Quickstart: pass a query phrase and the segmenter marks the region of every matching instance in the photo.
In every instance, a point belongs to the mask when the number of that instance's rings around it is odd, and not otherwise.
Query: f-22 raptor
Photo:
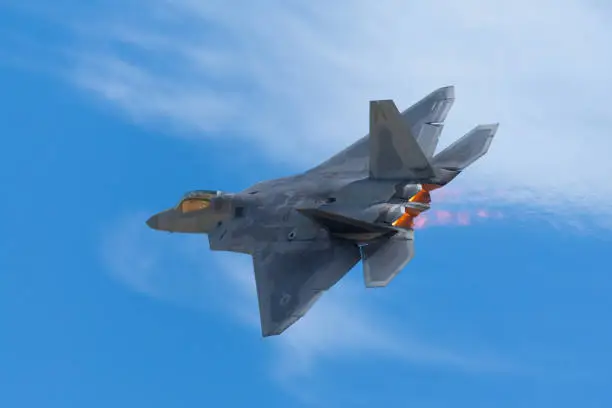
[[[260,182],[238,193],[204,190],[187,193],[176,206],[151,217],[146,223],[153,229],[174,232],[207,234],[211,250],[244,253],[252,256],[259,308],[262,336],[279,335],[303,316],[323,293],[334,285],[361,260],[365,286],[369,288],[386,286],[414,257],[414,224],[417,216],[430,208],[430,192],[447,184],[466,168],[486,153],[498,128],[498,124],[479,125],[443,150],[434,155],[447,114],[454,101],[454,87],[448,86],[434,91],[401,113],[392,100],[371,101],[369,133],[333,157],[304,173],[284,178]]]

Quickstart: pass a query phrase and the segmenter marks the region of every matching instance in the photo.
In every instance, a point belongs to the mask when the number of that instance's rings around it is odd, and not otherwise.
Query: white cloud
[[[444,146],[478,123],[501,121],[498,137],[487,156],[456,181],[464,192],[457,200],[520,205],[521,210],[531,207],[565,225],[576,224],[571,213],[594,212],[610,215],[612,186],[607,179],[612,170],[607,94],[612,88],[612,50],[608,45],[612,29],[601,17],[601,12],[578,0],[522,0],[507,2],[434,0],[420,3],[387,0],[376,2],[236,1],[154,0],[134,9],[120,8],[102,13],[76,30],[79,39],[70,54],[72,80],[74,84],[111,103],[141,123],[166,124],[180,136],[237,138],[259,147],[275,161],[300,169],[323,159],[367,132],[368,99],[394,98],[402,109],[439,86],[455,84],[458,96],[443,136]],[[387,325],[375,331],[364,329],[378,321],[362,300],[353,302],[348,285],[323,298],[303,320],[277,341],[281,353],[298,350],[306,368],[317,357],[374,350],[380,355],[386,354],[415,361],[415,355],[405,353],[405,335],[390,332]],[[228,308],[255,331],[259,331],[251,279],[246,266],[240,262],[224,269],[242,302],[226,301]],[[415,341],[413,350],[420,350],[427,360],[462,365],[462,358]],[[363,334],[368,341],[353,342],[360,336],[325,335],[326,330],[312,330],[310,326],[333,328],[338,321],[351,321],[350,333]],[[150,264],[149,273],[160,271]],[[346,317],[361,316],[357,322]],[[192,296],[177,296],[181,301]]]
[[[219,253],[207,255],[202,252],[202,237],[181,235],[169,237],[164,234],[151,234],[144,226],[142,213],[119,220],[107,230],[103,247],[103,258],[113,277],[133,290],[158,299],[216,314],[219,310],[235,318],[257,338],[261,335],[255,286],[250,257]],[[453,370],[473,372],[511,372],[516,368],[490,355],[452,350],[418,338],[415,334],[394,330],[393,313],[373,304],[362,287],[346,277],[315,305],[306,316],[280,336],[267,339],[276,349],[275,377],[289,387],[293,385],[291,379],[307,377],[317,365],[333,359],[352,358],[366,355],[372,358],[385,358]],[[409,325],[404,318],[404,326]]]
[[[203,272],[202,264],[192,257],[188,256],[190,247],[203,244],[201,236],[177,235],[169,242],[168,237],[163,234],[152,234],[144,226],[145,214],[140,213],[119,220],[108,228],[103,237],[101,255],[113,278],[140,293],[188,307],[202,309],[207,307],[205,300],[201,295],[212,283]],[[165,244],[171,244],[170,250],[164,250]]]
[[[441,144],[448,143],[479,122],[501,121],[500,132],[488,156],[457,181],[466,189],[479,192],[472,199],[539,205],[559,213],[582,210],[611,213],[606,201],[612,198],[612,186],[607,179],[612,170],[608,93],[612,88],[612,49],[607,45],[612,32],[599,9],[579,0],[540,0],[505,2],[436,0],[419,4],[390,0],[379,2],[327,2],[235,1],[230,5],[222,1],[157,0],[135,11],[124,9],[112,11],[97,25],[79,33],[83,47],[73,54],[74,83],[112,102],[140,121],[162,121],[179,129],[183,135],[238,137],[260,145],[274,160],[300,168],[317,162],[366,133],[368,99],[393,97],[403,108],[438,86],[456,84],[458,97]]]
[[[440,85],[455,84],[458,96],[441,143],[445,145],[480,122],[501,122],[500,132],[488,156],[458,180],[468,200],[528,204],[560,214],[584,209],[610,214],[612,161],[608,158],[612,148],[607,94],[612,88],[612,48],[608,47],[612,29],[589,4],[578,0],[520,0],[509,2],[434,0],[426,2],[376,1],[243,1],[138,0],[86,17],[81,24],[63,19],[77,35],[68,55],[70,80],[78,87],[110,103],[143,124],[164,124],[183,137],[235,137],[258,146],[276,162],[291,165],[296,170],[320,161],[367,132],[368,99],[394,98],[402,109]],[[237,259],[220,256],[209,265],[203,264],[201,237],[173,236],[173,243],[187,244],[187,250],[175,247],[161,234],[149,234],[143,227],[144,214],[135,221],[123,219],[107,238],[104,257],[116,278],[141,293],[205,310],[213,303],[222,305],[258,335],[259,323],[250,266]],[[278,346],[279,373],[298,375],[327,358],[368,354],[419,363],[436,364],[470,370],[498,370],[508,368],[494,359],[465,356],[393,330],[383,320],[384,312],[356,294],[349,282],[343,282],[319,302],[306,317],[281,337],[270,340]],[[301,364],[292,367],[281,365],[288,353],[299,356]],[[203,272],[214,265],[224,273],[211,275]],[[198,256],[191,255],[190,245],[198,246]]]

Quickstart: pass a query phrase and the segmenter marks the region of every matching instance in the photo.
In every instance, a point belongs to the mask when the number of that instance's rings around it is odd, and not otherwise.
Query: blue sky
[[[535,0],[492,6],[481,0],[464,1],[461,8],[441,0],[418,6],[388,1],[380,8],[364,1],[322,9],[312,2],[236,1],[230,9],[221,2],[74,2],[66,0],[52,9],[42,3],[0,2],[0,73],[2,211],[5,216],[0,248],[0,407],[10,407],[257,406],[517,407],[603,407],[612,404],[612,335],[608,315],[612,307],[609,267],[612,185],[608,183],[611,122],[606,98],[612,88],[609,12],[593,3],[561,1]],[[436,87],[454,83],[458,96],[442,138],[445,145],[479,122],[502,122],[490,154],[434,199],[438,209],[470,215],[470,226],[452,222],[418,230],[416,259],[385,290],[365,290],[359,266],[317,303],[308,315],[279,338],[261,339],[249,258],[233,254],[211,254],[203,237],[158,234],[143,225],[148,215],[175,203],[183,192],[198,188],[237,191],[261,180],[298,172],[320,161],[366,133],[368,99],[393,98],[403,109]],[[408,41],[423,31],[430,33],[427,42]],[[480,210],[504,216],[488,218],[477,217]],[[428,21],[438,21],[433,33]]]

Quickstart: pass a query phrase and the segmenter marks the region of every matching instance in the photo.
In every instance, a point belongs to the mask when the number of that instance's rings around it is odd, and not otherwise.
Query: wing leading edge
[[[319,241],[294,241],[286,244],[274,243],[267,244],[253,254],[253,261],[260,315],[262,335],[265,337],[280,334],[297,321],[306,313],[324,292],[329,289],[360,261],[360,252],[358,247],[350,242],[333,239]]]

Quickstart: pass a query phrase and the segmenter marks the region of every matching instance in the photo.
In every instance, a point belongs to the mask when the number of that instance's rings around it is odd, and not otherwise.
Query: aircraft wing
[[[324,292],[330,288],[360,261],[360,252],[357,246],[348,242],[331,239],[312,241],[295,241],[287,243],[272,243],[266,244],[253,254],[254,269],[260,314],[262,334],[264,337],[280,334],[304,315]]]

